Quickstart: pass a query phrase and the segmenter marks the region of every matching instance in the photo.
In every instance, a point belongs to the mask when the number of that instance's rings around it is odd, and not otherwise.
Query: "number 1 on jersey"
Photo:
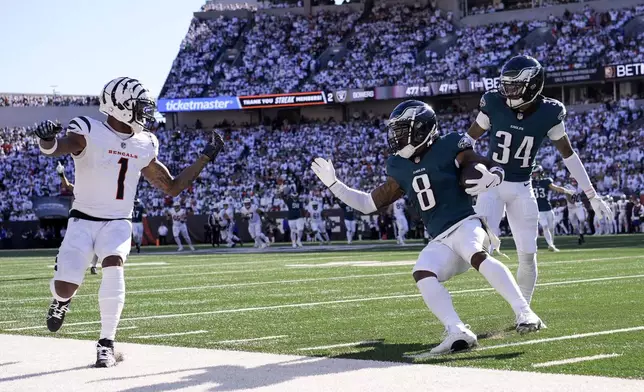
[[[119,174],[117,182],[117,186],[116,199],[119,200],[123,200],[124,196],[124,185],[126,173],[127,173],[129,160],[123,157],[119,159],[118,163],[120,166]]]

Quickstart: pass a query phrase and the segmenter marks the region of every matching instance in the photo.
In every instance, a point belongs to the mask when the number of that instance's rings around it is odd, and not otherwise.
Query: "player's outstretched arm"
[[[343,202],[353,208],[365,214],[369,214],[375,212],[379,209],[388,205],[403,196],[404,192],[392,177],[388,177],[386,183],[376,188],[370,193],[363,192],[349,187],[336,178],[332,162],[321,158],[316,158],[311,165],[311,168],[320,179],[331,191],[331,192]]]
[[[223,138],[218,133],[213,132],[211,143],[206,146],[195,163],[183,170],[177,177],[173,177],[166,166],[155,158],[151,162],[149,165],[142,170],[143,176],[154,186],[169,195],[175,197],[190,186],[209,162],[215,159],[218,154],[223,148]]]
[[[56,157],[68,154],[79,154],[86,148],[86,141],[85,137],[77,133],[72,132],[68,132],[66,136],[59,138],[55,137],[62,131],[62,126],[58,123],[47,120],[37,125],[34,131],[35,135],[39,138],[39,147],[42,153],[48,156]]]
[[[573,192],[565,188],[551,183],[549,186],[549,189],[553,190],[552,191],[566,195],[572,195],[573,193]]]
[[[593,209],[598,214],[602,214],[608,217],[612,217],[613,214],[610,208],[605,201],[598,197],[596,192],[584,167],[579,157],[574,151],[567,135],[564,133],[562,137],[556,140],[552,140],[553,145],[555,146],[562,156],[564,164],[573,177],[577,182],[588,198]]]

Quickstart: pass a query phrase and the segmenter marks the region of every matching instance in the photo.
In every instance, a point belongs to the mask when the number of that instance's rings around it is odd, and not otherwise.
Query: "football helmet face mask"
[[[529,56],[515,56],[505,63],[502,69],[499,84],[499,93],[506,99],[506,103],[511,109],[516,109],[526,105],[534,101],[543,90],[545,79],[545,73],[543,68],[537,60]]]
[[[438,138],[437,121],[435,112],[430,106],[423,102],[415,100],[410,100],[400,103],[391,113],[387,127],[387,136],[390,152],[408,159],[423,152],[427,148]]]
[[[138,80],[127,77],[121,77],[108,82],[100,95],[100,102],[99,111],[129,126],[135,134],[148,129],[154,122],[155,101],[149,96],[149,93]]]

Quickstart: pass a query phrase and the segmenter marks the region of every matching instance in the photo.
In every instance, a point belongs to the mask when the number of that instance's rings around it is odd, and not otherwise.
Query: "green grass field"
[[[421,246],[397,247],[393,245],[364,250],[331,250],[326,247],[309,247],[305,253],[286,252],[255,254],[245,253],[211,254],[203,248],[197,253],[172,254],[148,248],[143,255],[131,255],[126,268],[127,294],[118,341],[319,356],[440,364],[445,365],[636,378],[644,378],[644,242],[644,236],[590,237],[582,248],[571,238],[556,238],[562,253],[539,252],[540,277],[532,307],[550,327],[536,334],[521,336],[509,329],[515,320],[511,310],[474,269],[446,283],[460,315],[480,337],[480,348],[472,352],[436,358],[413,358],[440,342],[443,328],[426,308],[417,291],[410,272]],[[0,315],[0,333],[52,336],[97,340],[99,328],[97,293],[101,276],[86,275],[85,283],[72,303],[65,325],[57,335],[52,335],[45,329],[45,315],[50,296],[48,282],[52,275],[54,251],[0,251],[0,302],[4,310]],[[549,366],[545,362],[608,354],[611,358]],[[502,260],[515,272],[518,262],[510,240],[505,240],[503,245],[511,260]]]

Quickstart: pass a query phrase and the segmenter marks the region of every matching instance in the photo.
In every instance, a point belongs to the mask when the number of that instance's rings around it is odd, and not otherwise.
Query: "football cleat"
[[[191,245],[190,248],[190,250],[194,252],[195,251],[197,250],[194,248],[195,247]]]
[[[183,246],[179,246],[181,247],[178,247],[177,252],[182,252],[184,250]]]
[[[65,302],[61,302],[53,298],[48,311],[47,318],[47,326],[50,332],[57,332],[62,326],[64,321],[65,315],[69,310],[69,306],[71,299]]]
[[[476,335],[469,329],[468,325],[460,325],[447,327],[444,333],[444,340],[430,351],[430,355],[441,355],[465,351],[477,346],[478,342]]]
[[[141,246],[138,244],[136,244],[137,253],[140,253],[141,249]]]
[[[97,273],[97,267],[93,266],[90,268],[90,272],[92,275],[96,275]]]
[[[106,368],[115,366],[117,362],[114,353],[114,346],[113,341],[106,339],[102,339],[97,342],[96,346],[97,354],[97,359],[95,365],[96,368]]]
[[[517,318],[516,323],[516,331],[521,334],[536,332],[545,327],[545,325],[539,317],[532,311],[528,311],[520,314]]]
[[[548,249],[549,251],[554,252],[560,252],[560,250],[553,245],[551,246],[549,246]]]

